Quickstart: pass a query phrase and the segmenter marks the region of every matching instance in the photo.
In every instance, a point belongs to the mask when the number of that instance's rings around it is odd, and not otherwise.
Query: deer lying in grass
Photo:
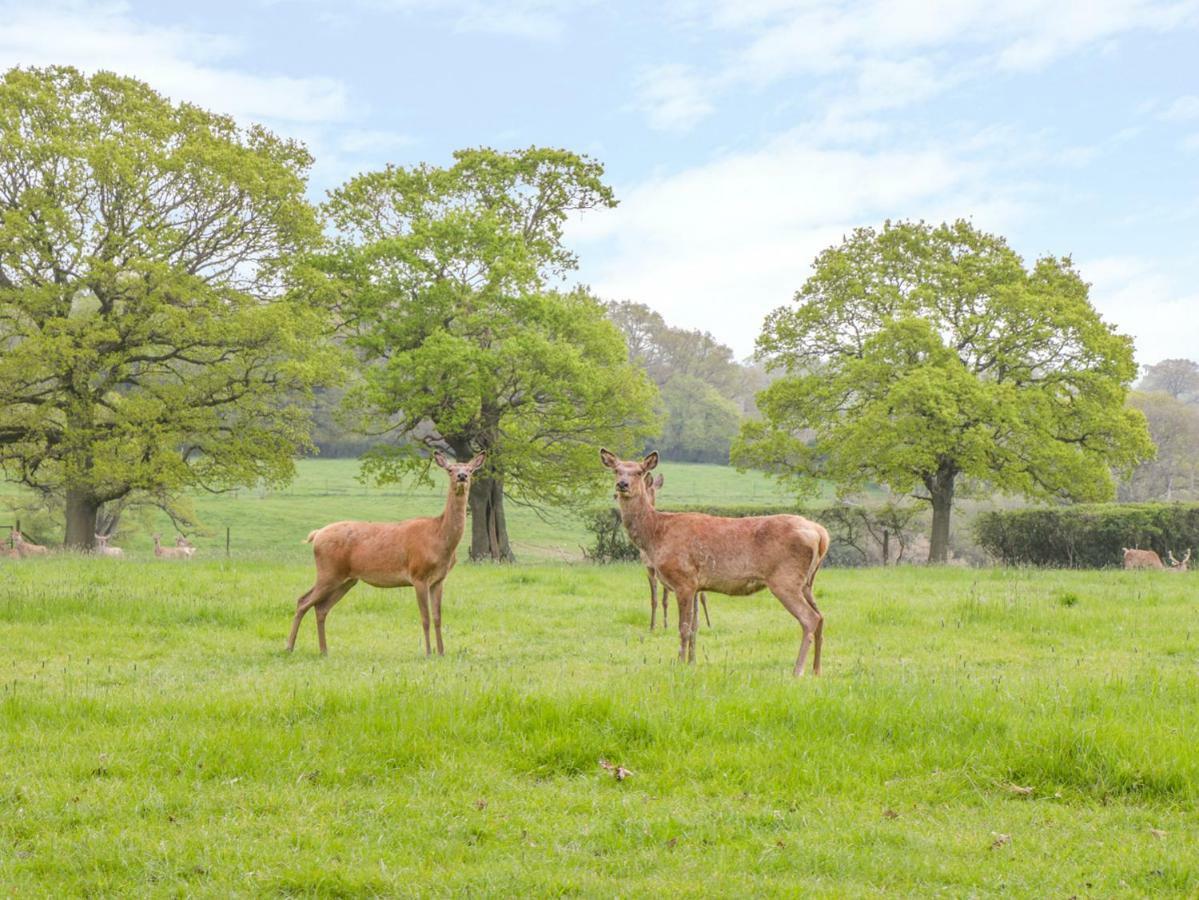
[[[1128,569],[1165,569],[1163,562],[1155,551],[1137,549],[1123,548],[1123,568]]]
[[[464,533],[467,502],[471,478],[486,458],[482,452],[466,463],[450,463],[440,451],[433,456],[436,463],[448,472],[450,487],[442,516],[417,518],[395,523],[348,521],[333,523],[310,533],[305,541],[312,543],[317,570],[316,582],[311,589],[299,597],[286,649],[293,651],[301,621],[308,610],[315,607],[320,653],[327,654],[325,620],[330,610],[359,580],[380,588],[413,586],[423,626],[426,655],[431,655],[429,626],[431,608],[438,656],[444,654],[441,626],[441,606],[445,578],[456,562],[456,548]]]
[[[1186,572],[1188,569],[1188,563],[1191,556],[1191,550],[1189,547],[1181,561],[1175,559],[1171,551],[1167,551],[1170,564],[1170,570],[1177,572]]]
[[[157,533],[153,534],[154,548],[154,553],[157,558],[168,559],[190,559],[195,551],[185,547],[163,547],[161,544],[161,535]]]
[[[110,535],[95,534],[96,546],[95,551],[96,555],[117,558],[124,558],[124,553],[121,548],[108,546]]]
[[[654,630],[656,621],[658,578],[653,566],[649,562],[645,552],[641,551],[642,562],[646,565],[647,575],[650,587],[651,607],[651,619],[650,630]],[[665,482],[662,474],[655,476],[647,472],[645,477],[650,503],[656,505],[656,498],[657,492]],[[661,601],[664,629],[668,627],[668,601],[670,589],[663,583],[661,595]],[[709,627],[711,626],[705,594],[700,591],[697,595],[699,601],[702,605],[705,619]]]
[[[767,586],[800,623],[803,633],[793,675],[802,676],[809,646],[814,644],[813,675],[820,672],[823,618],[814,602],[813,581],[829,546],[828,532],[820,525],[797,515],[727,518],[694,513],[659,513],[652,503],[643,477],[659,463],[656,451],[639,461],[623,461],[605,449],[600,449],[601,463],[614,471],[621,518],[633,543],[644,552],[660,580],[676,592],[680,639],[679,661],[695,662],[695,593],[704,590],[738,596],[752,594]]]
[[[13,548],[22,559],[34,556],[41,556],[46,555],[50,552],[47,547],[26,541],[21,531],[14,528],[11,533],[13,544]]]

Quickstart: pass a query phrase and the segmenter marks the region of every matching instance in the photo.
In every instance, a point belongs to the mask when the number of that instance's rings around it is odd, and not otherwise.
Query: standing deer
[[[26,541],[21,531],[14,528],[11,533],[13,543],[13,547],[17,552],[18,556],[23,559],[32,556],[40,556],[47,555],[50,551],[44,546]]]
[[[823,618],[815,604],[812,586],[829,544],[828,532],[821,525],[796,515],[727,518],[696,513],[659,513],[651,501],[643,476],[658,465],[659,455],[654,451],[640,461],[623,461],[607,450],[600,449],[601,463],[613,471],[622,521],[633,543],[644,552],[660,580],[676,592],[680,639],[679,661],[695,662],[696,614],[695,595],[700,589],[735,596],[750,595],[767,586],[800,624],[803,634],[793,674],[801,677],[809,646],[814,644],[813,674],[820,674]]]
[[[305,541],[312,543],[318,578],[312,588],[299,597],[286,649],[292,652],[302,619],[308,610],[315,607],[320,654],[327,654],[325,621],[330,610],[360,580],[378,588],[414,586],[423,628],[426,656],[431,655],[429,626],[431,606],[438,655],[444,654],[441,626],[441,606],[445,578],[456,562],[456,549],[464,533],[467,502],[471,478],[484,462],[485,453],[479,453],[467,463],[450,463],[439,450],[433,460],[449,474],[449,491],[442,516],[417,518],[395,523],[345,521],[333,523],[310,533]]]
[[[1123,548],[1123,565],[1125,569],[1161,569],[1165,568],[1161,559],[1155,551],[1137,549]]]
[[[118,547],[109,547],[108,543],[110,539],[110,535],[94,534],[97,545],[95,551],[97,555],[116,558],[124,558],[124,551]]]
[[[642,562],[646,565],[647,575],[650,587],[651,605],[651,620],[650,629],[654,631],[656,619],[658,578],[644,551],[640,551]],[[659,473],[656,477],[647,472],[645,477],[650,503],[656,505],[656,494],[664,483],[664,476]],[[668,599],[670,590],[663,582],[661,596],[661,601],[664,629],[668,628]],[[701,592],[696,595],[702,605],[707,626],[711,626],[705,594]]]
[[[1188,569],[1188,563],[1191,556],[1191,550],[1189,547],[1181,561],[1175,559],[1171,551],[1167,551],[1170,564],[1170,570],[1177,572],[1186,572]]]
[[[194,551],[188,548],[182,547],[163,547],[161,544],[161,535],[157,533],[153,534],[154,548],[154,553],[157,558],[168,559],[190,559]]]

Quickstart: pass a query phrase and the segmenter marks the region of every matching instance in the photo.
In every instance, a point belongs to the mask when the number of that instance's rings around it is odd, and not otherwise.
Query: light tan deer
[[[821,525],[796,515],[727,518],[695,513],[659,513],[651,502],[643,475],[658,465],[659,455],[654,451],[640,461],[622,461],[606,449],[599,450],[602,464],[613,470],[621,518],[634,545],[645,553],[661,581],[676,592],[680,639],[679,661],[695,662],[696,609],[695,595],[699,589],[736,596],[749,595],[767,586],[800,623],[803,633],[793,675],[802,676],[809,647],[814,645],[813,674],[820,674],[823,618],[815,604],[812,589],[816,574],[829,546],[828,532]]]
[[[190,559],[194,551],[181,547],[163,547],[161,544],[161,535],[157,533],[153,534],[154,548],[154,554],[157,558],[166,559]]]
[[[1170,571],[1181,572],[1186,572],[1188,569],[1188,563],[1191,556],[1191,549],[1188,548],[1182,560],[1176,560],[1173,556],[1172,552],[1168,550],[1168,557],[1170,564]]]
[[[111,536],[107,535],[95,534],[96,546],[95,551],[96,555],[115,558],[123,558],[125,554],[121,548],[107,546]]]
[[[651,607],[651,619],[650,630],[654,630],[656,621],[658,578],[654,569],[649,563],[645,552],[641,550],[641,558],[646,567],[647,575],[650,587]],[[645,477],[650,503],[656,505],[656,498],[657,492],[664,483],[664,476],[659,473],[656,477],[647,472]],[[664,630],[668,627],[668,601],[670,589],[663,583],[661,594],[661,601]],[[703,608],[704,616],[708,626],[711,627],[705,593],[700,592],[696,595]]]
[[[443,515],[389,523],[346,521],[334,523],[310,533],[305,541],[312,543],[318,576],[313,587],[299,598],[286,650],[293,651],[301,621],[308,610],[315,607],[320,653],[327,654],[325,620],[330,610],[360,580],[378,588],[414,586],[422,623],[426,655],[431,655],[429,626],[431,608],[438,656],[444,654],[441,626],[441,606],[445,578],[456,562],[456,549],[464,533],[467,502],[471,478],[486,458],[482,452],[466,463],[450,463],[440,451],[433,458],[449,474],[449,489]]]
[[[1128,569],[1161,569],[1165,568],[1161,559],[1155,551],[1137,549],[1123,548],[1123,568]]]
[[[23,559],[33,556],[41,556],[48,555],[49,551],[47,547],[26,541],[21,531],[14,528],[11,533],[13,543],[13,547],[17,552],[18,556]]]

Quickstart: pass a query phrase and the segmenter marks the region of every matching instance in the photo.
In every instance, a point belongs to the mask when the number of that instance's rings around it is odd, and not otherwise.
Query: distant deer
[[[1149,550],[1123,548],[1123,565],[1125,569],[1162,569],[1166,567],[1156,552]]]
[[[1181,561],[1174,559],[1172,552],[1168,551],[1168,556],[1170,564],[1170,570],[1177,572],[1186,572],[1188,569],[1188,563],[1191,556],[1191,550],[1189,547]]]
[[[13,543],[13,547],[17,552],[18,556],[23,559],[32,556],[40,556],[47,555],[50,551],[44,546],[26,541],[21,531],[14,528],[11,533]]]
[[[738,596],[752,594],[767,586],[800,623],[803,633],[793,675],[802,676],[809,647],[814,644],[813,674],[820,674],[823,618],[814,602],[813,581],[829,546],[828,532],[821,525],[794,514],[737,518],[718,517],[703,514],[658,512],[651,501],[643,476],[658,465],[659,455],[654,451],[640,461],[623,461],[605,449],[599,450],[602,464],[613,470],[621,517],[632,542],[645,553],[660,580],[676,592],[680,639],[679,661],[695,662],[696,610],[695,593],[704,590]]]
[[[157,533],[153,534],[154,548],[154,553],[157,558],[168,559],[190,559],[195,550],[183,547],[163,547],[161,544],[161,535]]]
[[[456,562],[456,549],[464,532],[471,477],[482,466],[486,454],[480,453],[467,463],[451,463],[438,451],[433,460],[449,474],[449,489],[444,511],[440,516],[415,518],[395,523],[348,521],[337,522],[311,532],[305,541],[312,543],[317,572],[316,582],[311,589],[299,597],[286,649],[293,651],[301,621],[308,610],[315,607],[320,653],[327,654],[325,620],[330,610],[360,580],[378,588],[414,586],[422,623],[426,655],[431,655],[429,626],[431,607],[438,655],[444,654],[441,626],[441,606],[445,578]]]
[[[109,547],[108,543],[110,539],[110,535],[94,534],[97,545],[95,551],[96,555],[117,558],[123,558],[125,554],[121,548],[117,547]]]
[[[651,631],[655,629],[656,617],[658,578],[644,551],[640,551],[642,562],[646,565],[647,575],[650,587],[651,605]],[[656,505],[656,494],[664,483],[664,476],[659,473],[656,477],[647,472],[645,477],[650,503]],[[668,599],[670,590],[664,583],[662,586],[661,601],[664,629],[668,627]],[[699,592],[698,598],[703,608],[705,620],[710,628],[711,626],[705,593]]]

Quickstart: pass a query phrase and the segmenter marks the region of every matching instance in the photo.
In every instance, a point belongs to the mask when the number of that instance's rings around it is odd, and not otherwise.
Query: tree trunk
[[[890,533],[888,529],[883,529],[882,546],[882,564],[885,568],[889,563],[890,549]]]
[[[497,478],[478,478],[471,483],[469,502],[472,517],[470,559],[477,560],[489,559],[508,562],[514,561],[506,528],[506,522],[503,505],[503,481]]]
[[[928,562],[932,564],[943,564],[947,562],[950,536],[950,522],[954,493],[955,481],[957,473],[953,466],[943,463],[937,473],[924,480],[929,491],[933,511]]]
[[[64,546],[69,549],[89,551],[94,547],[94,536],[96,532],[96,522],[100,504],[92,497],[84,492],[68,490],[66,496],[66,530]]]

